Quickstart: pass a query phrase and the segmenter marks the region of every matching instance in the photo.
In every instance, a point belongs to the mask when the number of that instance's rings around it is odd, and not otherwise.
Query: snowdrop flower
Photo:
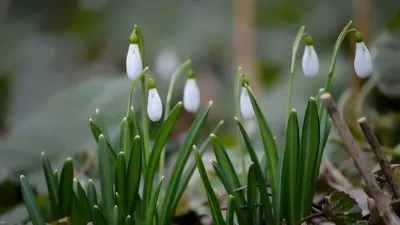
[[[154,122],[156,122],[160,120],[162,115],[162,103],[156,87],[155,83],[153,79],[149,78],[148,83],[149,92],[148,93],[147,112],[150,119],[151,120]]]
[[[363,37],[362,37],[361,33],[357,32],[356,35],[356,46],[354,64],[354,68],[357,75],[361,78],[365,78],[369,76],[372,72],[372,62],[370,53],[363,41]]]
[[[159,53],[155,62],[155,68],[156,72],[160,77],[161,78],[168,81],[175,71],[175,70],[178,66],[179,62],[179,59],[175,51],[171,49],[164,49]]]
[[[195,76],[193,71],[189,69],[189,71],[186,82],[184,87],[183,98],[183,105],[186,110],[193,113],[197,111],[199,107],[200,103],[200,92],[196,82]]]
[[[139,76],[143,69],[142,58],[140,52],[139,45],[139,41],[138,37],[137,32],[138,31],[134,30],[130,37],[130,43],[126,59],[126,69],[129,79],[134,80]]]
[[[240,108],[243,118],[247,120],[247,119],[251,119],[255,117],[254,110],[253,110],[249,95],[247,90],[246,85],[248,85],[248,79],[243,74],[242,83],[242,89],[240,99]]]
[[[306,44],[305,43],[305,48],[302,60],[302,68],[305,75],[305,76],[310,77],[314,77],[318,74],[319,70],[319,63],[317,55],[312,44],[312,38],[309,36],[307,36],[305,40]]]

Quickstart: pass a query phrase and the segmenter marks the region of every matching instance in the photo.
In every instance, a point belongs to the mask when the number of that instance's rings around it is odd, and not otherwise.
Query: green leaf
[[[82,224],[87,224],[88,222],[93,221],[93,211],[85,192],[81,184],[77,180],[76,185],[77,183],[77,193],[79,201],[79,213],[81,218],[84,223]]]
[[[80,215],[82,215],[80,211],[79,202],[78,198],[75,193],[73,193],[72,206],[70,219],[71,225],[75,225],[86,224],[87,222],[82,221],[84,217]]]
[[[162,186],[164,176],[163,178],[163,175],[161,179],[159,182],[155,191],[151,197],[150,202],[148,207],[149,207],[147,211],[146,222],[147,225],[152,225],[153,223],[153,218],[154,218],[156,214],[156,210],[157,200],[158,200],[160,191]]]
[[[143,65],[144,63],[144,58],[145,54],[144,41],[142,34],[137,25],[134,26],[134,31],[135,29],[138,37],[138,41],[139,49],[142,59]]]
[[[234,225],[234,214],[235,204],[235,200],[234,196],[230,195],[228,195],[228,204],[226,214],[226,225]]]
[[[67,217],[70,216],[72,203],[73,185],[73,167],[72,160],[71,158],[67,158],[63,166],[62,171],[60,177],[60,185],[59,196],[60,204],[61,218]]]
[[[160,156],[163,149],[171,131],[176,122],[183,104],[180,101],[172,110],[169,116],[161,126],[158,133],[149,158],[148,163],[147,169],[144,182],[143,197],[144,205],[144,209],[148,212],[148,205],[150,202],[150,198],[153,194],[152,195],[152,190],[153,182],[157,166],[159,163]]]
[[[95,123],[92,119],[89,119],[89,124],[94,138],[97,143],[99,140],[99,135],[103,133],[101,131],[100,129]]]
[[[347,225],[354,224],[358,221],[362,220],[362,211],[355,200],[345,193],[340,191],[334,191],[327,197],[325,197],[326,203],[326,208],[329,212],[329,217],[337,224],[342,224]]]
[[[124,117],[121,124],[120,133],[119,152],[126,152],[129,156],[130,146],[130,139],[131,137],[130,132],[130,128],[128,119],[125,117]]]
[[[217,225],[221,225],[225,224],[219,206],[219,202],[214,192],[209,180],[201,158],[197,149],[194,145],[193,150],[198,169],[201,178],[206,191],[213,219],[213,223]]]
[[[113,209],[113,215],[112,220],[110,224],[111,225],[118,225],[119,217],[118,211],[118,207],[116,204]]]
[[[125,220],[125,225],[131,225],[132,223],[132,219],[130,215],[128,215]]]
[[[116,171],[115,178],[115,191],[120,195],[122,199],[125,199],[125,180],[127,180],[126,177],[126,167],[125,163],[126,161],[124,152],[120,152],[118,155],[117,159],[117,163],[115,173]]]
[[[29,214],[29,217],[33,225],[45,225],[45,222],[40,210],[39,205],[37,201],[33,192],[32,188],[29,183],[26,179],[25,176],[21,175],[20,177],[21,185],[21,190],[23,199],[26,207]]]
[[[175,212],[178,205],[179,201],[187,186],[196,167],[196,162],[194,158],[193,158],[188,165],[184,172],[182,176],[181,181],[179,184],[178,190],[172,202],[172,211],[174,211]],[[208,148],[210,141],[211,143],[211,138],[209,135],[206,140],[204,140],[199,149],[199,154],[201,157]],[[225,122],[221,121],[220,121],[213,130],[214,131],[211,132],[215,134],[218,130],[221,125]]]
[[[108,147],[106,141],[105,137],[101,134],[99,137],[98,150],[98,162],[99,166],[100,180],[101,192],[102,202],[102,206],[104,214],[106,221],[111,221],[112,217],[112,212],[114,204],[113,195],[113,183],[112,175],[111,164]],[[96,214],[95,217],[96,219]]]
[[[249,224],[253,224],[254,209],[254,205],[256,202],[257,185],[256,170],[254,164],[255,163],[252,163],[249,168],[248,174],[247,187],[247,223]]]
[[[52,221],[56,221],[56,220],[60,219],[59,205],[58,192],[59,190],[58,183],[55,178],[53,172],[53,168],[52,170],[51,164],[48,158],[44,152],[42,152],[42,165],[45,176],[48,192],[50,202],[51,216]]]
[[[107,225],[106,219],[103,214],[103,213],[100,208],[96,205],[94,207],[94,224],[97,225]]]
[[[243,126],[237,118],[236,117],[236,122],[242,135],[248,150],[251,159],[255,166],[255,168],[257,176],[257,181],[259,185],[258,188],[260,192],[260,197],[261,201],[264,206],[263,208],[265,217],[266,218],[267,224],[273,224],[273,217],[271,201],[270,200],[268,191],[265,178],[265,171],[263,174],[262,168],[254,148],[253,147],[250,139],[246,131]]]
[[[117,204],[119,211],[118,209],[119,219],[119,223],[122,224],[123,224],[127,215],[128,215],[126,206],[123,200],[119,194],[117,193],[115,193],[115,196]]]
[[[127,207],[128,213],[131,215],[135,215],[133,214],[137,199],[140,181],[141,176],[142,152],[142,145],[140,136],[136,136],[134,139],[132,147],[131,155],[128,163],[127,170],[127,176],[125,176],[129,179],[125,182],[126,188],[125,192],[127,197],[126,198],[125,204]]]
[[[108,130],[108,127],[107,127],[102,115],[101,114],[99,109],[96,109],[95,114],[95,121],[101,131],[101,135],[102,133],[108,141],[110,138]],[[99,136],[100,135],[95,136],[98,138]]]
[[[318,110],[316,102],[314,98],[310,98],[308,102],[303,124],[301,140],[301,147],[299,160],[298,179],[299,191],[300,189],[299,199],[300,207],[299,205],[300,213],[300,217],[303,218],[309,215],[311,211],[315,188],[312,185],[314,180],[315,170],[319,170],[319,165],[316,165],[318,155],[319,155],[318,148],[319,150],[319,130],[320,126],[319,123]]]
[[[269,172],[272,192],[273,199],[275,195],[276,180],[277,172],[278,157],[276,145],[274,138],[265,118],[261,111],[261,110],[252,92],[249,87],[246,87],[251,101],[254,112],[258,122],[260,131],[265,152],[265,155],[267,159],[268,172]]]
[[[89,203],[90,209],[92,209],[96,205],[98,205],[98,202],[96,188],[94,183],[90,178],[87,185],[87,198]],[[93,216],[93,211],[92,213]]]
[[[189,130],[182,147],[180,148],[178,156],[173,170],[170,179],[168,186],[166,190],[163,203],[161,212],[160,219],[165,225],[169,224],[171,220],[174,213],[172,206],[172,202],[177,194],[183,171],[190,155],[191,150],[193,145],[197,138],[199,131],[209,112],[212,105],[212,100],[207,105],[196,118]]]

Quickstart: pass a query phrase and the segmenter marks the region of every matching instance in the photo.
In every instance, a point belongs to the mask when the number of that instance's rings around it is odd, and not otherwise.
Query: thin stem
[[[312,214],[306,217],[299,221],[296,225],[300,225],[305,222],[312,219],[323,216],[325,214],[322,212],[317,212],[319,213]]]
[[[321,96],[322,103],[325,107],[341,138],[345,144],[347,148],[346,149],[353,159],[357,168],[365,181],[366,185],[375,201],[385,224],[400,224],[400,220],[393,212],[389,204],[389,202],[380,188],[372,173],[372,172],[366,163],[365,157],[363,153],[359,148],[346,123],[340,114],[332,97],[330,93],[326,93]]]
[[[364,117],[363,117],[358,120],[358,122],[362,130],[374,153],[387,180],[392,190],[393,194],[396,199],[400,197],[400,184],[396,177],[395,176],[390,164],[389,163],[385,156],[377,138],[376,137],[373,131],[371,126],[368,123],[366,118]]]
[[[182,73],[189,65],[192,62],[189,60],[187,60],[181,64],[174,73],[171,78],[168,91],[167,94],[164,112],[164,121],[166,121],[170,113],[171,102],[173,89],[177,79]],[[160,178],[164,175],[165,159],[165,154],[166,156],[165,149],[165,145],[161,153],[159,164],[159,174]]]
[[[139,75],[134,81],[131,87],[128,103],[127,112],[127,116],[125,117],[129,118],[130,111],[134,89],[140,80],[145,77],[150,77],[146,74],[145,74],[149,67],[145,67]]]
[[[235,116],[240,123],[240,99],[241,79],[241,67],[238,67],[238,68],[236,76],[234,91],[234,100],[235,112]],[[245,150],[242,145],[241,135],[239,127],[237,127],[237,137],[238,147],[241,154],[241,160],[243,177],[246,177],[246,173],[247,173],[246,169],[245,160]]]
[[[145,79],[142,79],[141,85],[142,87],[142,117],[143,135],[143,144],[146,161],[145,163],[147,164],[147,160],[149,159],[149,153],[150,155],[149,148],[149,137],[148,122],[147,109],[146,111],[147,106],[146,83]]]

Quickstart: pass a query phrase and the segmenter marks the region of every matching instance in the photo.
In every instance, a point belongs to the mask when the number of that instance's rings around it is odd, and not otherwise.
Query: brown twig
[[[296,225],[300,225],[305,222],[314,218],[319,217],[324,215],[324,214],[323,212],[319,212],[319,213],[312,214],[306,217],[299,221]]]
[[[370,212],[370,214],[371,220],[373,225],[376,225],[381,224],[381,218],[379,216],[379,212],[376,207],[375,201],[373,199],[369,198],[367,200],[367,205]]]
[[[372,150],[377,158],[378,163],[379,163],[383,173],[385,176],[392,190],[393,194],[396,199],[400,197],[400,184],[396,177],[395,176],[390,164],[385,156],[377,138],[374,133],[371,126],[368,123],[366,117],[361,117],[363,118],[358,119],[358,122],[364,134],[364,135],[371,146]]]
[[[384,223],[389,225],[393,225],[400,224],[400,219],[393,213],[388,201],[384,194],[380,188],[371,171],[365,163],[365,159],[364,154],[360,148],[359,148],[346,123],[338,111],[335,103],[330,93],[326,93],[321,96],[322,102],[326,108],[328,113],[338,132],[340,136],[346,145],[346,148],[353,159],[357,168],[361,174],[366,183],[376,204]]]

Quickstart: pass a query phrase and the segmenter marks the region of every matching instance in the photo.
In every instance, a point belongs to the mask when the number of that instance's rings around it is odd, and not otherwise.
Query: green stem
[[[241,67],[238,67],[235,83],[234,98],[235,116],[240,123],[240,99],[241,79]],[[248,177],[246,176],[247,170],[246,172],[245,157],[245,150],[242,146],[241,136],[240,129],[241,128],[237,127],[237,139],[239,151],[241,152],[241,160],[243,177]]]
[[[131,87],[128,103],[127,112],[127,116],[125,117],[129,118],[130,113],[129,113],[130,111],[134,89],[139,81],[143,79],[142,78],[146,77],[150,77],[146,74],[145,74],[148,69],[148,67],[147,67],[145,68],[144,68],[137,78],[134,81]]]
[[[298,32],[295,39],[293,44],[292,55],[291,65],[289,83],[289,93],[287,103],[287,111],[286,124],[288,120],[291,110],[292,101],[293,83],[294,79],[295,67],[296,58],[300,42],[304,36],[304,34],[305,26],[303,25]]]
[[[168,91],[167,94],[164,112],[164,121],[166,121],[168,117],[170,112],[170,108],[173,90],[177,79],[182,73],[190,64],[192,62],[189,60],[187,60],[181,64],[174,73],[171,78]],[[159,164],[159,172],[160,178],[164,175],[165,159],[165,145],[161,153]]]
[[[143,144],[146,162],[143,162],[147,164],[147,159],[149,159],[149,153],[150,155],[149,148],[149,137],[148,122],[147,109],[146,111],[147,105],[147,100],[146,89],[147,91],[145,79],[142,79],[141,85],[142,87],[142,115],[143,133]]]

